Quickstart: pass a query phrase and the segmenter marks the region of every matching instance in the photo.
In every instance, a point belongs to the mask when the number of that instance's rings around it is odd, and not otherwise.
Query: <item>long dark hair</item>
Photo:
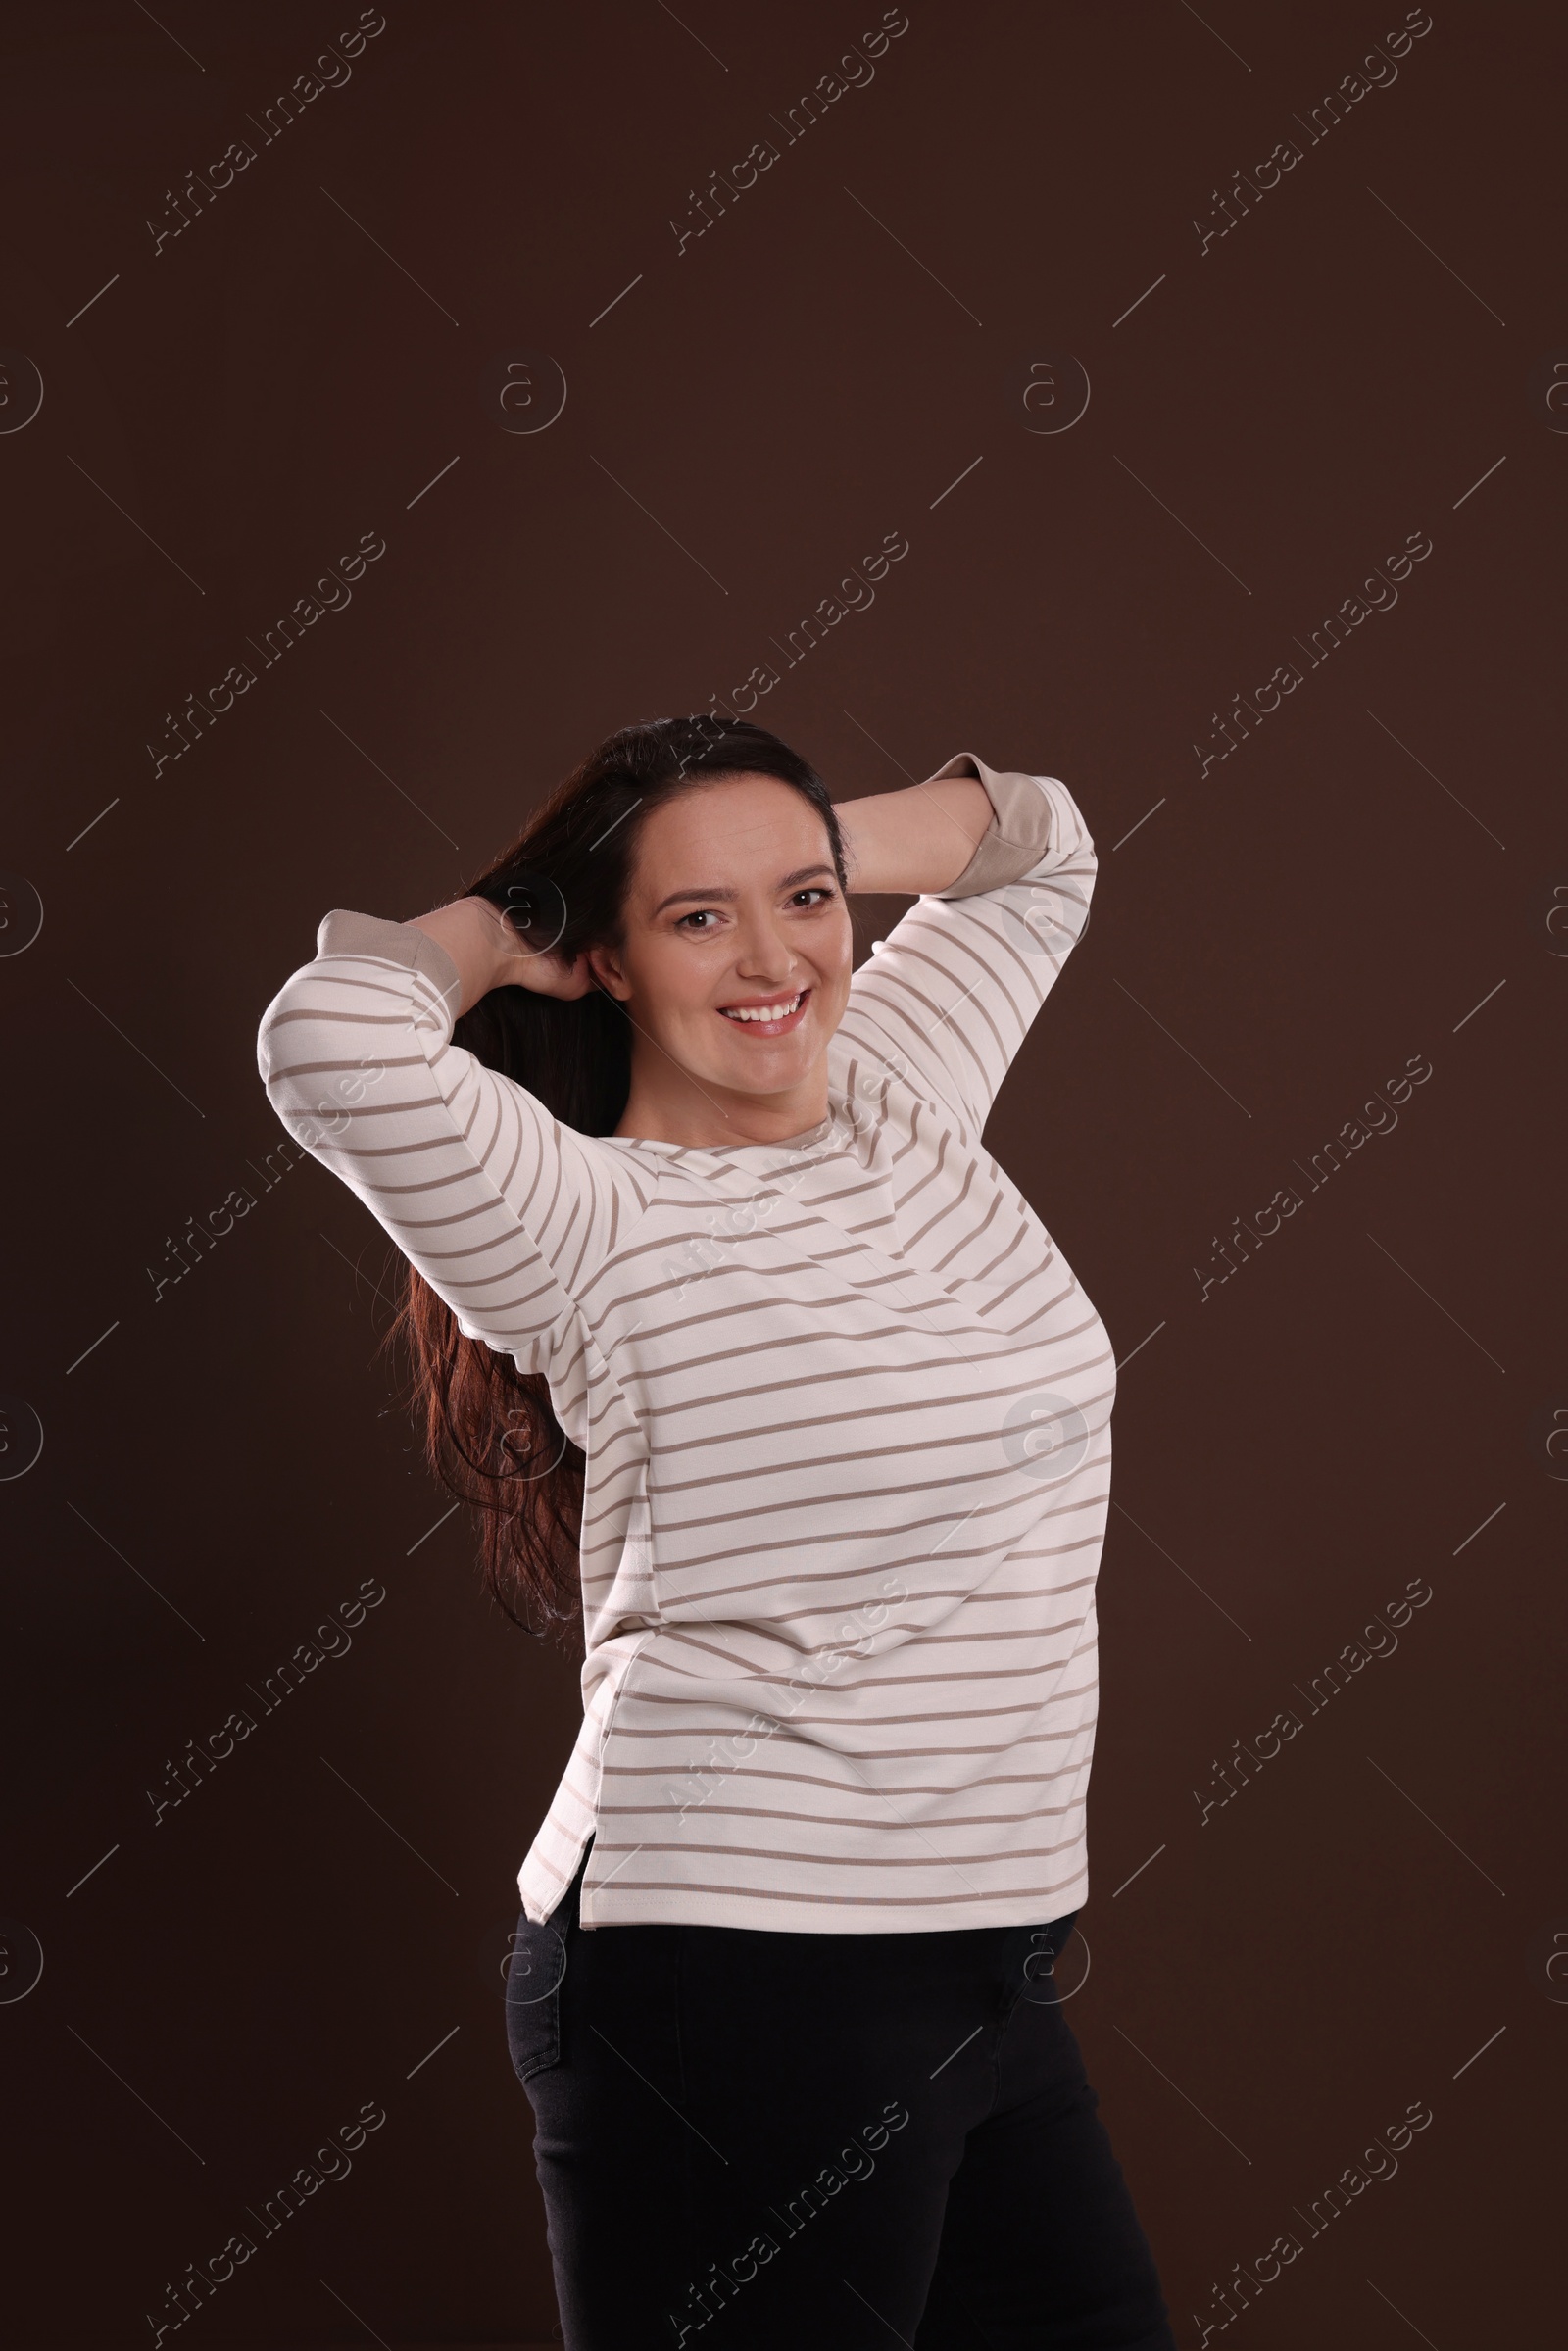
[[[428,1462],[444,1486],[477,1514],[484,1578],[492,1596],[514,1625],[582,1652],[579,1549],[585,1461],[557,1421],[544,1376],[519,1372],[513,1358],[463,1335],[452,1309],[410,1264],[400,1308],[387,1339],[405,1344],[413,1370],[410,1400]],[[841,834],[826,786],[808,762],[762,727],[704,713],[633,724],[606,739],[552,792],[511,844],[457,896],[481,896],[504,907],[526,938],[568,958],[591,946],[621,947],[624,904],[642,827],[653,809],[699,782],[740,773],[771,775],[800,791],[824,822],[841,887],[846,881]],[[509,984],[492,991],[455,1022],[454,1043],[527,1090],[555,1118],[588,1136],[613,1133],[630,1096],[632,1026],[619,1003],[599,986],[570,1002]]]

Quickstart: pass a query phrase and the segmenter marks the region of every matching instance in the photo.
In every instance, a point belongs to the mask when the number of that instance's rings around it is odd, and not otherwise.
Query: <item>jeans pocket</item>
[[[567,1963],[566,1945],[561,1934],[548,1922],[531,1922],[524,1913],[519,1919],[507,1975],[506,2019],[509,2051],[517,2079],[525,2084],[533,2075],[559,2063],[561,2054],[560,1988]]]

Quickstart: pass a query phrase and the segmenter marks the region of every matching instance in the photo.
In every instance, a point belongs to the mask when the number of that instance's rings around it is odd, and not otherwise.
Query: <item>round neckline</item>
[[[656,1151],[727,1157],[743,1151],[791,1152],[825,1143],[834,1130],[835,1115],[831,1107],[824,1119],[811,1128],[774,1142],[744,1142],[716,1145],[686,1145],[656,1139],[612,1135],[601,1140]]]

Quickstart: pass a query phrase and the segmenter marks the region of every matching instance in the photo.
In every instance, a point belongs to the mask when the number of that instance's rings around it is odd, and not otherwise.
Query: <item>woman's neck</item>
[[[825,1057],[800,1085],[771,1096],[719,1088],[705,1088],[683,1077],[674,1085],[640,1084],[635,1070],[625,1111],[613,1132],[616,1138],[667,1143],[695,1150],[749,1144],[765,1145],[787,1142],[819,1126],[828,1116],[828,1089]]]

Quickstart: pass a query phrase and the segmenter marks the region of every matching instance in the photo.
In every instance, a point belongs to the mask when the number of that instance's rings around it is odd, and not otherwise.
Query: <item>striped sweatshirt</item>
[[[417,927],[338,909],[321,922],[316,957],[287,980],[261,1022],[258,1059],[270,1101],[292,1135],[350,1187],[473,1337],[546,1379],[560,1424],[587,1457],[580,1558],[585,1642],[582,1731],[517,1880],[527,1917],[548,1917],[594,1838],[580,1897],[584,1927],[665,1921],[803,1932],[921,1931],[1051,1921],[1086,1900],[1085,1806],[1097,1712],[1096,1581],[1107,1513],[1114,1363],[1105,1329],[1043,1223],[980,1140],[995,1094],[1086,921],[1098,859],[1077,806],[1060,780],[993,769],[962,753],[938,772],[981,781],[994,818],[959,880],[915,902],[856,974],[829,1054],[828,1116],[786,1143],[703,1147],[580,1133],[451,1041],[460,978],[449,955]]]

